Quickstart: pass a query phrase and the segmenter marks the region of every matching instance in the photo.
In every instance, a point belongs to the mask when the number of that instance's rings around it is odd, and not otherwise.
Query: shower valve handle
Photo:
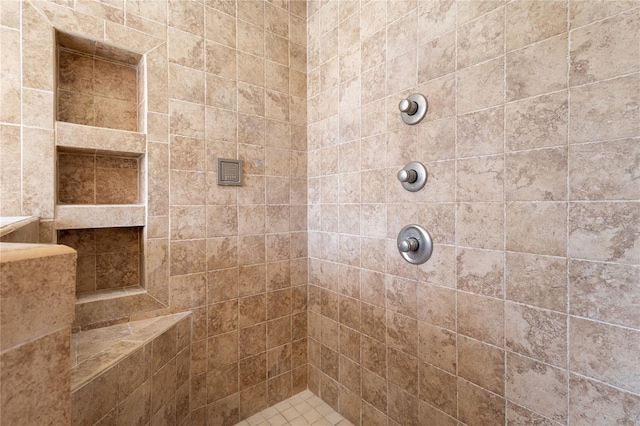
[[[417,112],[418,108],[418,104],[415,102],[411,100],[407,99],[403,99],[399,104],[399,108],[400,112],[405,113],[409,115],[413,115]]]
[[[410,237],[401,241],[398,245],[399,250],[404,253],[414,252],[418,250],[419,246],[419,242],[414,238]]]
[[[415,183],[418,177],[418,173],[415,170],[411,169],[402,169],[397,173],[397,177],[400,182]]]

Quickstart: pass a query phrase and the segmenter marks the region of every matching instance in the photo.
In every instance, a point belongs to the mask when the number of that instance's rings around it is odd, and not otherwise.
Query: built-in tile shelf
[[[129,227],[145,226],[145,205],[57,205],[55,208],[55,230],[68,229],[101,228]]]
[[[64,149],[68,151],[72,151],[76,150],[87,153],[128,156],[138,157],[145,154],[146,150],[146,134],[137,132],[118,130],[108,128],[96,127],[58,121],[56,123],[56,147]]]

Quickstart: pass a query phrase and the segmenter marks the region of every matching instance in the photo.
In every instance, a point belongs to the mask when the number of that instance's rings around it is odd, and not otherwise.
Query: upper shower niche
[[[57,120],[76,124],[130,131],[139,131],[139,110],[143,99],[140,81],[144,70],[140,55],[100,43],[57,32]]]

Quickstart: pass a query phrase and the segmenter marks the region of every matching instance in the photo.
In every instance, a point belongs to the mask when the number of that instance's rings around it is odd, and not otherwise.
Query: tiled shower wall
[[[363,425],[457,425],[542,424],[638,424],[640,393],[640,285],[640,186],[638,182],[640,150],[640,11],[638,2],[560,1],[372,1],[309,2],[308,16],[308,160],[310,285],[309,292],[309,387],[351,421]],[[423,224],[431,233],[435,245],[432,258],[425,265],[413,266],[400,259],[396,246],[397,231],[409,223]],[[403,125],[397,107],[400,100],[414,92],[423,93],[430,103],[426,119],[416,126]],[[416,194],[404,191],[395,176],[405,163],[416,160],[425,163],[429,176],[426,187]]]
[[[306,3],[301,1],[154,1],[55,1],[0,1],[2,67],[0,125],[0,215],[40,215],[43,242],[55,241],[53,229],[54,182],[41,176],[53,175],[55,149],[53,145],[55,95],[53,81],[53,46],[42,46],[52,35],[52,22],[61,23],[60,31],[101,41],[118,40],[129,46],[157,46],[147,57],[147,100],[140,130],[147,128],[147,150],[143,172],[147,174],[147,193],[140,196],[147,206],[144,248],[147,285],[167,289],[153,294],[171,306],[161,313],[189,310],[193,312],[190,415],[185,424],[232,424],[307,387],[306,298],[307,291],[306,92]],[[244,159],[245,182],[241,188],[216,186],[216,157]]]

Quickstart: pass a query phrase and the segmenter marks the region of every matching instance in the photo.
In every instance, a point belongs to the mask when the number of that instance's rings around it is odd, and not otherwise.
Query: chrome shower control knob
[[[418,173],[415,170],[411,169],[403,169],[398,172],[397,177],[400,182],[415,183],[418,177]]]
[[[405,189],[411,192],[415,192],[418,191],[424,187],[427,181],[427,171],[424,165],[419,162],[410,162],[401,170],[397,173],[397,178]]]
[[[400,101],[398,106],[400,111],[402,120],[407,124],[412,125],[419,123],[425,116],[428,108],[427,99],[423,95],[415,93],[407,97],[407,98]]]
[[[425,228],[416,224],[412,224],[404,227],[399,233],[397,239],[397,244],[398,250],[403,259],[412,264],[421,264],[427,261],[431,256],[433,249],[433,243],[431,237]]]
[[[417,240],[411,237],[401,241],[398,245],[399,250],[404,253],[413,252],[414,252],[419,249],[419,244]]]
[[[409,115],[413,115],[417,112],[418,108],[418,104],[408,99],[405,99],[401,101],[400,100],[399,107],[400,112],[405,113]]]

